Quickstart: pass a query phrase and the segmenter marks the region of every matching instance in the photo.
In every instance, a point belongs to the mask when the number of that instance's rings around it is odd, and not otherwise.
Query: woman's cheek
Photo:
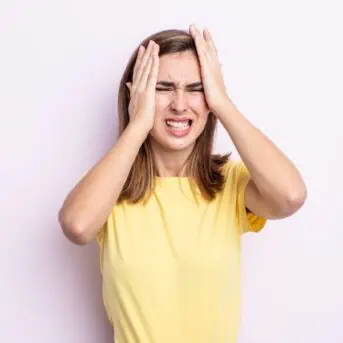
[[[155,106],[157,111],[159,111],[168,107],[169,101],[168,97],[162,95],[156,94],[155,99]]]
[[[192,108],[196,109],[201,112],[205,111],[206,112],[208,111],[208,107],[204,94],[199,94],[192,97],[189,97],[189,103]]]

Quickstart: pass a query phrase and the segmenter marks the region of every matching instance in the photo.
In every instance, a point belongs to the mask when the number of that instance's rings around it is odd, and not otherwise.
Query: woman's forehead
[[[164,55],[160,58],[158,80],[171,81],[177,84],[189,83],[201,80],[201,72],[199,62],[197,57],[193,52],[188,51],[180,53]]]

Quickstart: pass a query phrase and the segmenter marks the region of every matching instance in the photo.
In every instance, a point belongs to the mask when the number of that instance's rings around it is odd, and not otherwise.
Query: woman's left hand
[[[204,37],[201,33],[194,25],[191,25],[189,30],[195,42],[200,63],[202,79],[207,103],[210,111],[216,114],[217,109],[228,101],[230,100],[227,94],[219,60],[217,51],[211,35],[207,28],[204,29]]]

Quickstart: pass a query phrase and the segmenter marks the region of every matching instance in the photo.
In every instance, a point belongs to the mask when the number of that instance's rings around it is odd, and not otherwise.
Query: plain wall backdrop
[[[342,198],[343,184],[342,147],[343,96],[342,3],[334,0],[323,1],[297,0],[181,1],[161,2],[157,1],[63,0],[2,0],[0,7],[0,162],[0,216],[1,238],[0,261],[0,343],[7,343],[109,343],[113,341],[111,328],[102,304],[98,249],[95,242],[85,247],[76,246],[67,241],[59,227],[57,214],[67,194],[84,173],[107,152],[117,139],[117,93],[119,81],[125,66],[134,49],[147,35],[160,30],[174,28],[187,29],[192,22],[199,28],[209,27],[217,47],[229,96],[243,114],[279,146],[301,171],[308,189],[308,199],[301,210],[288,219],[269,222],[260,234],[249,233],[242,237],[242,319],[239,343],[343,343],[343,257]],[[229,137],[220,124],[217,135],[215,152],[233,152],[239,157]]]

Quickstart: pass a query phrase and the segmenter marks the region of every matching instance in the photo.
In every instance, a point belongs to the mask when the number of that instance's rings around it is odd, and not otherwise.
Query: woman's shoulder
[[[220,169],[225,173],[225,174],[234,172],[239,169],[242,168],[246,167],[245,166],[242,160],[236,159],[234,159],[230,157],[230,158],[223,163]]]

